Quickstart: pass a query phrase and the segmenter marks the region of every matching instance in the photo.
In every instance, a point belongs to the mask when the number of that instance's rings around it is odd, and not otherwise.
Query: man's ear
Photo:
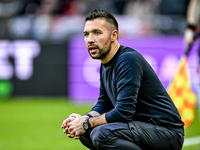
[[[118,39],[118,31],[117,30],[113,30],[111,34],[111,41],[113,42]]]

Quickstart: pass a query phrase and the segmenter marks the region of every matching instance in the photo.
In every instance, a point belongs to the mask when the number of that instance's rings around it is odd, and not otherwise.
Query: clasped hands
[[[83,134],[87,131],[83,128],[83,123],[85,119],[84,117],[78,114],[72,113],[74,114],[71,114],[68,118],[64,120],[62,126],[61,124],[61,128],[65,129],[64,130],[63,132],[66,134],[67,134],[68,137],[76,139],[79,139],[81,134]]]

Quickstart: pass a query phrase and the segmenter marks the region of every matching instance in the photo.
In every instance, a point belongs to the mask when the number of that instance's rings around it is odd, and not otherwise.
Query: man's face
[[[99,18],[101,19],[96,19],[87,21],[85,24],[84,31],[85,43],[88,49],[88,51],[90,55],[93,59],[101,59],[105,58],[105,57],[109,52],[111,48],[111,31],[109,31],[109,29],[111,30],[111,24],[107,22],[103,19]]]

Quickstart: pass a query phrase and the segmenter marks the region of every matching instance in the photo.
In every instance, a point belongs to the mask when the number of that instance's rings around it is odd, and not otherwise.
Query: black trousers
[[[82,135],[81,134],[80,140],[85,146],[92,150],[181,150],[183,144],[184,138],[184,136],[180,133],[176,132],[176,131],[165,128],[166,127],[156,126],[155,124],[142,122],[138,121],[133,121],[129,123],[124,123],[120,122],[104,124],[105,125],[98,126]]]

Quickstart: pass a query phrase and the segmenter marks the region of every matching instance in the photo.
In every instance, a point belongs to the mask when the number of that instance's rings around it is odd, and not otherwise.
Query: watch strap
[[[87,114],[83,114],[89,117],[90,118],[94,117],[90,114],[89,113],[85,113]]]

